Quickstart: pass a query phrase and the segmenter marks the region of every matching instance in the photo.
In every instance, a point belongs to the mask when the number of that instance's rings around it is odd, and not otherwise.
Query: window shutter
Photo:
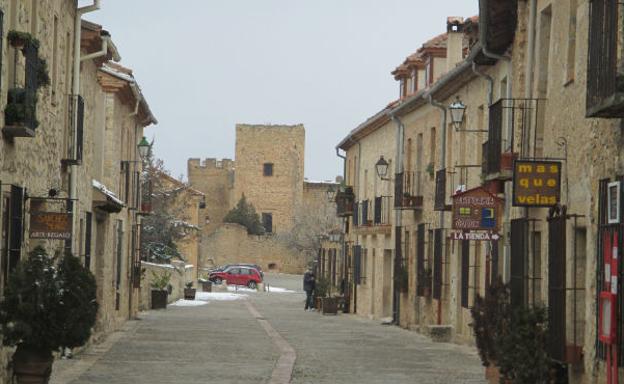
[[[10,208],[10,214],[11,220],[10,224],[9,259],[9,272],[13,271],[21,258],[21,253],[23,237],[23,227],[24,189],[20,187],[12,185],[11,187]]]
[[[417,290],[417,296],[424,296],[424,289],[427,283],[425,273],[425,264],[424,266],[425,258],[425,224],[419,224],[417,230],[416,256]]]
[[[382,197],[376,197],[374,201],[374,223],[377,224],[381,224],[382,220]]]
[[[510,301],[512,306],[523,306],[526,302],[526,287],[525,274],[528,246],[528,219],[517,219],[511,220],[511,257],[510,266],[511,270],[510,293]]]
[[[355,285],[359,285],[361,281],[361,254],[362,249],[360,245],[357,245],[353,247],[354,251],[354,275]]]
[[[461,304],[463,308],[468,308],[469,278],[469,244],[470,244],[468,240],[462,240],[461,243]]]
[[[432,295],[434,299],[441,299],[442,283],[442,269],[443,265],[442,261],[443,253],[443,229],[437,227],[434,231],[434,244],[433,277],[433,295]]]

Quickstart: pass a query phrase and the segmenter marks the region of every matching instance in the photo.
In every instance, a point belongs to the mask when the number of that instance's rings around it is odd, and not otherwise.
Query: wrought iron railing
[[[394,207],[400,209],[420,209],[423,205],[423,196],[421,190],[422,173],[419,171],[415,172],[407,172],[397,173],[395,176],[395,186]]]
[[[621,25],[623,21],[623,9],[622,2],[614,0],[591,0],[589,4],[589,30],[588,53],[586,110],[587,116],[596,117],[624,117],[624,71],[620,61],[622,56]]]

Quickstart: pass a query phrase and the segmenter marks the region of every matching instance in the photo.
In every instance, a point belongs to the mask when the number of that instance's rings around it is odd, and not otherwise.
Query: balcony
[[[622,20],[624,9],[621,2],[612,0],[594,0],[589,2],[589,30],[588,53],[586,110],[586,117],[624,118],[624,68],[622,60],[623,44],[621,37]]]
[[[337,207],[337,217],[347,217],[352,216],[354,212],[353,210],[355,198],[352,187],[347,186],[344,191],[337,191],[335,200]]]
[[[14,85],[8,91],[7,104],[4,110],[5,125],[2,129],[3,136],[11,140],[16,137],[35,137],[35,130],[39,124],[36,116],[37,106],[37,92],[39,87],[46,84],[40,73],[44,68],[38,55],[38,45],[31,43],[27,43],[20,48],[25,58],[25,74],[23,87]],[[17,48],[14,53],[14,61],[19,61]],[[47,72],[45,76],[47,79]]]
[[[395,174],[395,184],[394,209],[419,210],[423,208],[423,196],[421,190],[421,185],[422,179],[421,172],[404,172]]]
[[[355,204],[354,215],[358,215],[354,223],[358,232],[375,232],[379,230],[390,230],[391,226],[391,217],[390,213],[392,209],[392,196],[378,196],[373,199],[361,201]]]
[[[543,125],[544,109],[541,104],[544,100],[536,99],[500,99],[489,107],[489,115],[488,138],[483,144],[482,151],[482,172],[486,181],[496,180],[501,181],[507,181],[512,179],[513,162],[518,156],[518,150],[514,144],[514,138],[520,129],[519,136],[526,142],[530,144],[534,154],[539,154],[543,146],[541,139],[540,129]],[[521,144],[519,150],[523,151]]]

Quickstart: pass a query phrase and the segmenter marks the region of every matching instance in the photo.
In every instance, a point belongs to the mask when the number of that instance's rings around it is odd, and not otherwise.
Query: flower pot
[[[500,169],[503,170],[512,170],[513,165],[513,161],[518,158],[518,153],[506,152],[502,152],[504,153],[501,153],[500,165]]]
[[[196,293],[196,289],[194,288],[185,288],[184,291],[184,299],[187,300],[195,300]]]
[[[322,314],[332,314],[336,315],[338,310],[338,300],[339,299],[331,297],[333,298],[322,298]]]
[[[205,292],[212,292],[212,282],[210,281],[203,281],[201,282],[202,286],[202,291]]]
[[[151,213],[152,209],[151,202],[142,202],[141,205],[141,212],[144,213]]]
[[[492,364],[488,365],[490,366],[485,367],[485,377],[488,381],[488,383],[492,384],[496,384],[500,383],[500,375],[499,368],[496,366]]]
[[[318,312],[319,311],[322,309],[322,305],[323,301],[321,300],[324,298],[319,297],[315,297],[315,308]]]
[[[13,358],[13,371],[18,383],[21,384],[48,384],[51,373],[53,361],[53,357],[50,351],[42,351],[37,348],[27,347],[19,344]]]
[[[151,293],[151,309],[166,309],[167,303],[167,299],[168,295],[167,291],[161,290],[152,290]]]

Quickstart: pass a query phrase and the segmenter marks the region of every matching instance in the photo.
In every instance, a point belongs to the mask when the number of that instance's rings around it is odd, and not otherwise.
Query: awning
[[[93,198],[93,204],[95,208],[99,209],[108,213],[119,213],[124,206],[124,202],[117,197],[113,192],[108,189],[101,183],[96,180],[92,180],[92,184],[96,192]]]

